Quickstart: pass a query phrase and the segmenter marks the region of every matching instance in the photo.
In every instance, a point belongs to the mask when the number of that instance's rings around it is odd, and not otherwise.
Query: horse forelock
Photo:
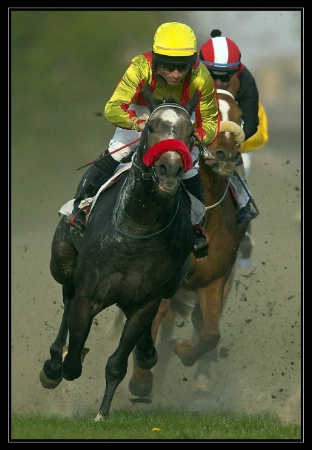
[[[219,109],[221,116],[221,120],[226,121],[230,120],[235,122],[239,125],[241,120],[241,115],[242,113],[232,94],[227,92],[228,91],[224,91],[225,93],[221,92],[218,90],[219,95],[218,100]]]
[[[230,120],[229,117],[230,106],[228,102],[226,100],[220,99],[219,100],[219,108],[221,115],[223,121],[228,120]]]
[[[149,131],[147,138],[147,148],[149,148],[162,140],[171,139],[177,139],[183,141],[190,149],[191,141],[191,137],[194,131],[193,125],[189,113],[182,107],[178,105],[167,104],[163,103],[157,108],[153,112],[150,117],[146,127]]]
[[[164,109],[161,111],[159,111],[159,118],[164,121],[168,121],[169,122],[173,124],[171,125],[176,125],[180,120],[181,116],[176,108],[171,108],[173,109]]]

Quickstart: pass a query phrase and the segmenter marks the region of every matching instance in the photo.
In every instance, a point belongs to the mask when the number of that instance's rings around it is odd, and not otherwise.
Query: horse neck
[[[228,182],[228,178],[221,175],[208,165],[202,160],[200,160],[200,174],[202,183],[205,193],[205,205],[210,206],[215,203],[219,201],[222,197],[226,189]]]
[[[117,199],[114,214],[114,219],[118,227],[130,234],[150,234],[162,228],[167,225],[176,212],[179,200],[180,191],[173,197],[166,197],[159,195],[155,182],[150,173],[141,161],[137,153],[134,158],[134,162],[121,189]]]

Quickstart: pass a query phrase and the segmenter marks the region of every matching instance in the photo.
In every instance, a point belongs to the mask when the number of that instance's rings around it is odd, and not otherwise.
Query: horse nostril
[[[215,152],[215,155],[218,161],[221,162],[225,161],[228,157],[228,156],[223,150],[219,150]]]
[[[163,187],[164,185],[165,190],[169,191],[173,191],[177,189],[178,183],[177,179],[172,177],[168,177],[164,182]]]

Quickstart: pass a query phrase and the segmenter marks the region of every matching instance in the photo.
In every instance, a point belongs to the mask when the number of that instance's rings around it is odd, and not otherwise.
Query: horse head
[[[193,144],[194,128],[191,119],[191,115],[196,106],[198,99],[197,92],[186,105],[182,106],[173,99],[161,100],[161,101],[154,98],[149,88],[146,88],[144,94],[151,113],[141,136],[141,141],[134,160],[135,165],[139,166],[143,172],[143,177],[151,176],[157,185],[160,195],[167,196],[171,196],[175,194],[183,178],[185,171],[192,167],[191,149]],[[138,162],[142,159],[142,163]]]
[[[219,111],[221,119],[219,133],[214,141],[209,145],[208,152],[204,151],[203,157],[208,165],[212,165],[219,174],[227,177],[233,174],[235,170],[237,161],[240,159],[241,155],[239,151],[239,144],[243,142],[245,137],[241,124],[242,124],[242,112],[235,99],[235,95],[236,91],[239,86],[235,85],[231,91],[230,86],[228,90],[217,89]]]

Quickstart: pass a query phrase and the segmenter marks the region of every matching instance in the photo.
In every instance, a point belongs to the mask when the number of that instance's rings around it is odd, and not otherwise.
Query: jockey
[[[161,24],[155,33],[152,50],[134,57],[118,84],[113,94],[104,107],[104,116],[106,120],[114,125],[116,129],[107,149],[101,156],[85,173],[78,186],[74,202],[73,212],[66,220],[73,226],[82,231],[85,225],[84,212],[78,214],[80,202],[89,197],[93,197],[101,186],[105,182],[113,175],[118,165],[135,150],[136,144],[126,145],[139,138],[148,118],[149,110],[143,95],[144,89],[147,84],[156,98],[161,100],[172,97],[183,106],[197,90],[199,96],[199,102],[194,113],[194,125],[195,139],[199,141],[204,145],[209,145],[217,136],[219,129],[219,120],[218,107],[213,80],[203,63],[199,62],[196,37],[192,29],[183,23],[173,22]],[[188,191],[195,197],[203,202],[203,190],[198,172],[198,166],[195,162],[194,167],[186,172],[183,181]],[[193,146],[192,153],[193,162],[197,160],[198,148]],[[119,151],[115,151],[121,147],[126,147]]]
[[[246,177],[249,173],[252,152],[261,148],[268,142],[268,125],[266,112],[263,105],[259,100],[259,96],[257,86],[253,76],[244,64],[241,63],[241,53],[239,48],[231,39],[221,36],[221,31],[216,29],[211,32],[211,38],[200,47],[200,59],[206,65],[214,80],[216,89],[222,89],[227,90],[234,73],[237,76],[240,83],[240,87],[236,95],[236,100],[242,111],[243,127],[245,135],[245,141],[239,145],[239,150],[242,154],[242,160],[239,167],[241,173],[241,177],[246,181]],[[241,243],[240,250],[239,265],[244,268],[252,268],[252,263],[250,259],[253,244],[253,240],[251,236],[251,225],[249,221],[246,235]],[[247,211],[247,218],[250,216]]]
[[[245,141],[257,132],[257,128],[259,124],[258,109],[259,96],[257,86],[254,78],[245,65],[241,63],[241,52],[237,45],[230,39],[226,37],[221,37],[221,30],[213,30],[211,33],[212,38],[205,42],[200,48],[200,59],[208,69],[215,83],[217,89],[227,89],[229,85],[231,77],[236,73],[240,82],[240,88],[236,96],[236,100],[242,111],[242,118],[244,122]]]
[[[247,179],[249,175],[250,171],[253,152],[262,148],[267,143],[269,138],[268,129],[268,121],[265,109],[260,100],[259,102],[258,111],[259,121],[259,125],[256,133],[246,140],[240,145],[240,150],[242,154],[245,172]],[[251,234],[251,222],[249,222],[246,233],[240,244],[237,261],[238,265],[241,269],[251,269],[255,266],[251,259],[252,250],[254,245],[254,241]]]
[[[221,31],[215,28],[211,33],[211,38],[200,47],[200,59],[208,69],[214,81],[216,89],[228,89],[231,79],[235,75],[239,79],[240,87],[236,95],[236,100],[242,111],[243,128],[245,135],[245,141],[239,147],[240,153],[249,152],[261,147],[266,143],[268,137],[262,127],[259,127],[259,97],[258,90],[255,79],[249,70],[241,61],[241,53],[239,48],[231,39],[221,36]],[[240,218],[237,219],[239,226],[245,222],[249,222],[252,218],[256,217],[257,213],[253,212],[249,202],[240,211]],[[243,159],[238,162],[237,172],[241,173],[240,178],[246,182]],[[250,146],[250,139],[253,139],[252,149]],[[230,177],[235,185],[234,177]]]

